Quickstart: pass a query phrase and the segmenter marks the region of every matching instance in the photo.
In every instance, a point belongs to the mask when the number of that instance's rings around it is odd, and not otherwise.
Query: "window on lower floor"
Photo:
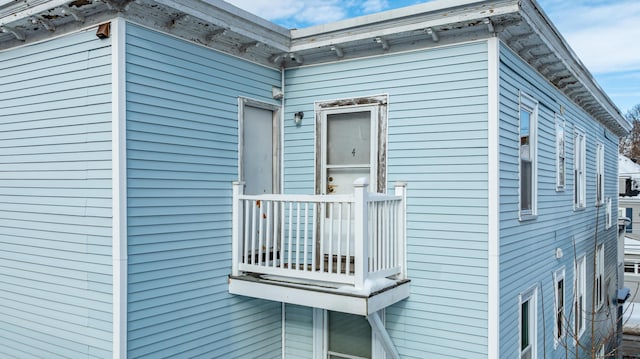
[[[559,270],[554,273],[554,287],[555,303],[554,307],[555,311],[554,334],[554,348],[557,347],[561,340],[564,336],[566,327],[564,310],[565,304],[565,268]]]
[[[577,338],[579,339],[585,330],[586,295],[585,291],[586,287],[586,260],[585,256],[583,256],[577,260],[575,265],[574,302],[574,330]]]
[[[596,254],[595,282],[596,300],[596,308],[601,308],[604,303],[605,296],[604,279],[604,244],[602,244],[597,247]]]
[[[524,293],[520,295],[520,316],[519,321],[520,333],[520,359],[535,359],[537,346],[536,337],[537,313],[537,303],[536,299],[537,295],[537,288],[533,287]]]

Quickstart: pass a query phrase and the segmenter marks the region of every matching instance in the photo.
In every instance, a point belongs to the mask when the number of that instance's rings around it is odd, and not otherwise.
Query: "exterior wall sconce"
[[[304,117],[304,113],[301,111],[294,113],[294,122],[296,126],[300,126],[301,124],[301,122]]]

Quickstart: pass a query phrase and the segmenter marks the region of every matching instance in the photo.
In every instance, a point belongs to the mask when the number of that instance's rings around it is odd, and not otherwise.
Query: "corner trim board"
[[[117,18],[112,21],[111,53],[112,69],[112,264],[113,286],[112,290],[113,322],[112,354],[113,358],[127,358],[127,268],[128,264],[127,247],[127,194],[126,151],[126,107],[125,74],[125,49],[126,21],[121,18]]]
[[[499,101],[500,81],[499,77],[500,55],[500,43],[497,37],[487,39],[488,51],[488,161],[489,166],[488,177],[488,260],[488,342],[487,354],[489,359],[500,357],[499,344],[500,333],[499,322],[500,308],[499,255],[500,249],[499,245],[500,231],[500,164],[499,133]]]

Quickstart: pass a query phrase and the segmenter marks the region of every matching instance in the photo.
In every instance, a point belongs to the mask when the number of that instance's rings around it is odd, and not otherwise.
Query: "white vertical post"
[[[368,246],[369,242],[368,207],[367,199],[369,180],[365,177],[360,177],[353,182],[354,190],[354,224],[355,236],[354,241],[355,253],[354,273],[355,277],[355,281],[354,285],[356,289],[363,289],[368,272]]]
[[[403,182],[395,182],[395,195],[402,198],[398,208],[397,218],[398,222],[396,227],[397,233],[397,248],[396,252],[398,257],[397,259],[398,263],[401,267],[400,279],[407,279],[407,269],[406,246],[406,191],[407,183]]]
[[[242,251],[241,244],[242,243],[243,225],[244,220],[243,217],[244,212],[242,208],[242,201],[240,197],[243,193],[244,182],[238,181],[233,181],[232,212],[232,276],[239,276],[239,264],[241,260]]]

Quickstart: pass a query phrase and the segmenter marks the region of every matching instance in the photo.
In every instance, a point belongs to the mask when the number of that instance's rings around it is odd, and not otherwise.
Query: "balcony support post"
[[[243,217],[244,213],[241,199],[240,198],[243,194],[244,182],[240,181],[233,181],[232,214],[232,275],[237,277],[240,273],[239,268],[242,258],[243,227],[244,221]]]
[[[354,228],[355,226],[354,241],[355,256],[354,271],[355,281],[354,285],[356,290],[363,289],[367,278],[369,268],[368,267],[369,261],[368,254],[369,250],[368,215],[368,204],[367,200],[369,180],[365,177],[360,177],[353,182],[355,203],[354,204]]]
[[[395,195],[402,197],[401,201],[398,205],[397,230],[398,230],[397,237],[397,256],[398,254],[397,262],[401,267],[401,271],[399,279],[407,279],[407,266],[406,243],[406,210],[407,206],[406,201],[406,194],[407,182],[395,182]]]
[[[378,311],[370,314],[366,317],[373,331],[376,335],[385,351],[388,359],[400,359],[399,353],[386,329]]]

